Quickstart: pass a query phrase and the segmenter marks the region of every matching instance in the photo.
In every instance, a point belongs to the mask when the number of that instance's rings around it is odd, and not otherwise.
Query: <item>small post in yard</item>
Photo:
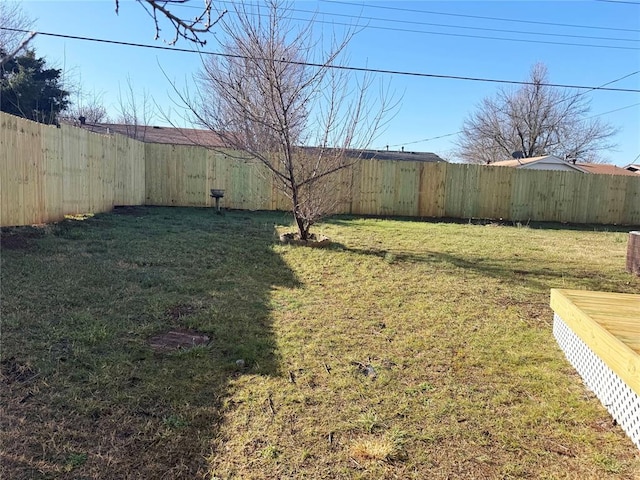
[[[224,198],[224,190],[220,189],[211,189],[210,193],[210,197],[215,198],[215,203],[216,209],[218,214],[221,214],[220,206],[219,204],[220,198]]]
[[[639,275],[640,277],[640,231],[633,231],[629,233],[626,263],[626,269],[628,273]]]

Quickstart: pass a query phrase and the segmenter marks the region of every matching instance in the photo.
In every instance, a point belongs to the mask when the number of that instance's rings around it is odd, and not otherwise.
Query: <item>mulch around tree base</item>
[[[282,243],[294,245],[298,245],[319,248],[328,246],[331,244],[331,240],[327,237],[321,235],[311,234],[307,240],[302,240],[298,233],[285,233],[281,234],[279,238]]]

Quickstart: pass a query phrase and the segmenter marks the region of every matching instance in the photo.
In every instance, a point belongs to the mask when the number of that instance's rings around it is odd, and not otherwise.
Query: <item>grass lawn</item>
[[[489,479],[516,478],[575,479],[640,479],[640,454],[568,364],[552,337],[548,290],[553,287],[640,293],[640,279],[624,272],[628,229],[582,229],[346,218],[337,216],[314,229],[335,241],[330,248],[316,249],[277,244],[277,233],[290,229],[289,217],[281,213],[228,212],[222,217],[207,209],[137,207],[45,227],[6,229],[2,232],[1,279],[0,479],[175,479],[210,478]],[[151,347],[150,338],[175,329],[189,329],[210,337],[208,344],[162,352]]]

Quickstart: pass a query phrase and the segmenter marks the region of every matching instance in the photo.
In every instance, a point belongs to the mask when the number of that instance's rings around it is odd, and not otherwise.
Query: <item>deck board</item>
[[[551,307],[587,346],[612,369],[636,394],[640,395],[640,295],[603,292],[551,289]]]

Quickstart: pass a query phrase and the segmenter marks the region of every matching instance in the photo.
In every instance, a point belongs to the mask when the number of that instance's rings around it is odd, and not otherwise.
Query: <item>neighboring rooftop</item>
[[[394,160],[405,161],[432,162],[447,162],[435,153],[427,152],[397,151],[381,150],[364,150],[361,154],[362,159]]]
[[[175,145],[197,145],[207,147],[223,147],[224,144],[221,138],[213,131],[200,129],[180,128],[157,126],[146,126],[121,124],[103,123],[95,124],[86,123],[75,125],[95,133],[104,134],[119,134],[131,137],[146,143],[174,144]]]
[[[559,158],[547,155],[545,156],[541,156],[525,158],[505,160],[491,163],[490,165],[495,166],[500,166],[517,167],[534,163],[536,163],[542,160],[553,159],[557,159]]]
[[[589,173],[597,174],[614,175],[619,175],[636,176],[637,174],[627,169],[608,164],[579,163],[575,164],[584,169]]]
[[[550,170],[572,170],[584,173],[611,175],[637,175],[627,167],[623,168],[608,164],[583,163],[577,162],[570,162],[552,155],[542,156],[501,161],[490,164],[492,166],[500,166],[529,169]]]
[[[159,126],[139,126],[123,124],[101,123],[85,123],[74,125],[95,133],[104,134],[119,134],[135,138],[146,143],[153,143],[183,145],[194,145],[220,148],[225,146],[222,140],[214,131],[199,129],[179,128]],[[351,150],[348,154],[353,152],[361,155],[362,159],[397,160],[427,162],[446,162],[442,158],[431,152],[412,152],[380,150]]]

